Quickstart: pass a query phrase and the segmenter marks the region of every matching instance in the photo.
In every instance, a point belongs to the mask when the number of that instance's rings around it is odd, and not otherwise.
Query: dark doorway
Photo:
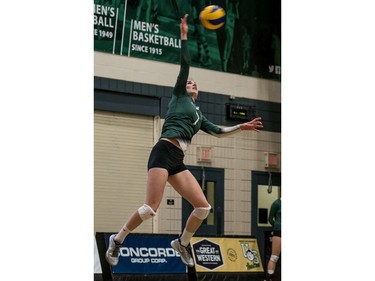
[[[201,187],[208,201],[212,208],[207,218],[203,222],[199,229],[197,230],[196,235],[209,236],[219,236],[224,234],[224,169],[218,168],[203,167],[193,166],[189,166],[188,168],[197,180]],[[193,207],[183,198],[182,205],[182,230],[184,229],[186,221],[193,209]]]

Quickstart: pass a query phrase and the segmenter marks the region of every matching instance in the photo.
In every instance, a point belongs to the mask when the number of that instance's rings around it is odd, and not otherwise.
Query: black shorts
[[[159,140],[155,145],[151,151],[148,163],[148,170],[155,167],[167,169],[169,176],[176,174],[183,171],[187,169],[183,162],[184,156],[183,151],[171,143],[167,141],[163,140]]]
[[[273,231],[273,236],[276,236],[281,238],[281,231]]]

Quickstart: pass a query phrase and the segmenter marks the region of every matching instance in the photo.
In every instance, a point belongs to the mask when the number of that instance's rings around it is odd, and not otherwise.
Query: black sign
[[[255,112],[256,114],[255,106],[242,105],[238,104],[226,104],[226,107],[227,119],[232,120],[245,120],[249,121],[254,118],[255,118]]]
[[[167,205],[174,205],[174,199],[167,199]]]
[[[196,264],[208,269],[212,270],[217,268],[223,265],[223,260],[220,248],[220,246],[212,242],[205,239],[203,240],[198,242],[193,245],[193,252],[195,256]]]

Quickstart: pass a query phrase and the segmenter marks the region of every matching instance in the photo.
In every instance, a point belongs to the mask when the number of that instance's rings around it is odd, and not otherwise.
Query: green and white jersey
[[[195,102],[187,92],[186,89],[186,85],[189,73],[190,63],[190,53],[189,55],[187,40],[181,40],[181,52],[180,71],[175,86],[174,86],[172,98],[168,105],[168,110],[166,116],[165,122],[162,129],[161,138],[181,138],[190,143],[193,136],[200,130],[213,135],[222,133],[221,128],[211,122],[204,116],[196,105]]]
[[[271,205],[269,217],[269,221],[275,231],[281,231],[281,198],[280,198],[273,202],[273,204]]]

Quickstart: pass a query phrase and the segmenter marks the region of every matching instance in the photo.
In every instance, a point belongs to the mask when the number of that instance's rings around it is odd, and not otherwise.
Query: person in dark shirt
[[[268,263],[266,276],[266,280],[264,281],[272,281],[278,260],[281,253],[281,198],[275,200],[271,206],[270,211],[269,217],[269,221],[273,228],[272,237],[272,251],[270,259]]]
[[[151,151],[148,163],[148,177],[145,203],[137,210],[133,214],[119,232],[110,236],[106,257],[109,264],[114,266],[118,263],[121,245],[129,233],[139,226],[142,222],[155,216],[162,199],[166,183],[169,182],[175,190],[193,206],[193,210],[186,223],[186,227],[179,238],[171,242],[171,246],[179,253],[183,262],[190,267],[194,267],[194,262],[189,250],[191,238],[209,213],[211,208],[199,184],[195,178],[183,163],[184,154],[194,135],[200,130],[218,137],[230,135],[241,130],[251,130],[258,131],[263,127],[260,116],[248,122],[231,127],[222,128],[210,122],[201,112],[195,103],[198,96],[197,84],[193,79],[189,79],[190,57],[187,39],[188,29],[187,18],[187,13],[181,20],[180,26],[181,54],[180,69],[168,109],[160,138]]]

